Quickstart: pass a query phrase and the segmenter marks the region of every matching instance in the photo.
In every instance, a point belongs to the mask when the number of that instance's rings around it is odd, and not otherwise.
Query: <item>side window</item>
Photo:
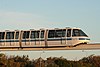
[[[66,29],[62,30],[62,37],[65,37],[66,35]]]
[[[38,38],[39,38],[39,32],[41,31],[31,31],[31,38],[30,36],[31,39]]]
[[[7,32],[6,37],[6,39],[14,39],[14,32]]]
[[[16,32],[11,32],[10,35],[10,39],[14,39],[14,33]]]
[[[62,30],[56,30],[55,33],[55,37],[62,37]]]
[[[29,37],[30,31],[24,31],[23,34],[23,39],[28,39]]]
[[[35,31],[31,31],[31,36],[30,37],[31,39],[35,38]]]
[[[67,32],[67,37],[71,37],[71,29],[68,29]]]
[[[2,39],[2,32],[0,32],[0,39]]]
[[[4,39],[5,33],[6,32],[0,32],[0,39]]]
[[[56,30],[55,33],[55,37],[65,37],[66,30],[61,30],[63,29],[59,30]]]
[[[10,39],[10,32],[7,32],[6,37],[6,39]]]
[[[62,30],[62,29],[58,30],[49,30],[48,38],[52,38],[59,37],[65,37],[66,31],[66,29]]]
[[[77,29],[73,29],[73,35],[71,36],[80,36],[79,30]]]
[[[19,37],[19,32],[16,32],[15,39],[18,39]]]
[[[35,34],[35,38],[39,38],[39,32],[41,31],[36,31]]]
[[[44,31],[41,31],[41,38],[44,38]]]
[[[54,38],[55,36],[55,30],[49,30],[48,37],[49,38]]]

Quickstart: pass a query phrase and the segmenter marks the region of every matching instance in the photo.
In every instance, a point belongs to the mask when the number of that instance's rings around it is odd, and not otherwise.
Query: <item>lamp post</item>
[[[41,65],[42,57],[41,57],[44,52],[45,54],[44,49],[40,54],[40,60],[39,58],[40,62],[40,67],[43,67]]]

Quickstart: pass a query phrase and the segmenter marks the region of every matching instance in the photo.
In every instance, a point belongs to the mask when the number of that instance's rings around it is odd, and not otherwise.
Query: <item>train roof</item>
[[[0,30],[0,32],[8,32],[21,31],[33,31],[46,30],[53,30],[66,29],[79,29],[81,28],[72,27],[74,28],[70,27],[66,27],[64,28],[45,28],[35,29],[23,30]]]

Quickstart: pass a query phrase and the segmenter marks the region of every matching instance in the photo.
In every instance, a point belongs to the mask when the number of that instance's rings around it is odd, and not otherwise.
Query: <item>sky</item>
[[[100,43],[100,30],[99,32],[100,26],[100,0],[0,0],[0,30],[17,30],[15,29],[24,30],[34,29],[47,28],[58,28],[73,27],[77,27],[82,29],[90,38],[92,43],[96,42]],[[52,55],[58,56],[62,55],[69,58],[73,59],[77,58],[76,59],[80,57],[80,58],[87,55],[88,53],[93,54],[99,54],[100,50],[98,51],[88,51],[84,52],[76,51],[54,51],[48,52],[48,51],[42,54],[41,52],[37,53],[39,52],[7,52],[6,51],[2,53],[5,53],[9,55],[14,54],[27,54],[31,56],[32,57],[37,57],[39,55],[43,56],[44,54],[44,57]],[[75,56],[74,58],[72,57]],[[35,55],[32,55],[33,54]]]

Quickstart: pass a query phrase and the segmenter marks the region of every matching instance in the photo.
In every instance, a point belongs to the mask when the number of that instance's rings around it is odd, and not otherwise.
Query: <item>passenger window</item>
[[[41,38],[44,38],[44,31],[41,31]]]
[[[66,30],[56,30],[55,33],[55,37],[65,37],[65,34]]]
[[[41,31],[31,31],[31,39],[35,38],[39,38],[39,32]]]
[[[35,38],[35,31],[31,31],[31,38],[30,36],[31,39]]]
[[[29,37],[30,31],[24,31],[23,34],[23,39],[28,39]]]
[[[6,39],[14,39],[14,32],[7,32],[6,37]]]
[[[68,29],[67,32],[67,37],[71,37],[71,29]]]
[[[62,37],[62,30],[56,30],[55,33],[55,37]]]
[[[14,32],[11,32],[10,35],[11,37],[9,38],[14,39]]]
[[[36,31],[35,34],[35,38],[39,38],[39,32],[41,31]]]
[[[0,32],[0,39],[4,39],[5,33],[6,32]]]
[[[66,29],[62,30],[62,37],[65,37],[66,35]]]
[[[49,38],[54,38],[55,36],[55,30],[49,30],[48,37]]]
[[[59,37],[65,37],[66,30],[61,30],[63,29],[59,30],[49,30],[48,38],[52,38]]]
[[[18,39],[19,37],[19,32],[16,32],[15,39]]]
[[[0,39],[2,39],[2,32],[0,32]]]
[[[73,29],[73,35],[71,36],[80,36],[79,30],[77,29]]]

